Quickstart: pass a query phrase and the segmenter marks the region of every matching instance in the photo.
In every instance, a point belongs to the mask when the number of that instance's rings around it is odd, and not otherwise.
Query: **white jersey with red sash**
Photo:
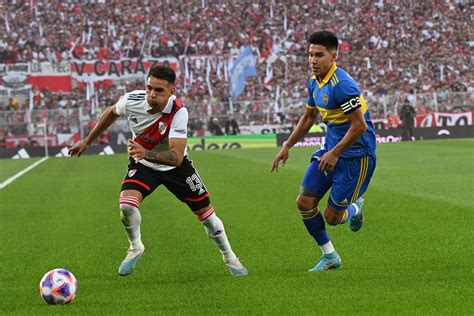
[[[126,94],[116,103],[116,111],[119,116],[126,117],[130,126],[134,140],[142,145],[145,149],[154,149],[160,151],[169,149],[168,138],[187,138],[187,131],[188,113],[182,102],[173,95],[169,98],[168,103],[165,107],[162,112],[154,114],[147,113],[151,108],[145,98],[146,94],[145,90],[136,90]],[[170,170],[176,167],[151,162],[144,160],[139,160],[140,163],[155,170],[164,171]]]

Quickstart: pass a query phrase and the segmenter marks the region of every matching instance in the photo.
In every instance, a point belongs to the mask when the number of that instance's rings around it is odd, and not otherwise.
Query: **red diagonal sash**
[[[151,150],[164,139],[168,137],[171,123],[177,111],[184,106],[177,98],[175,101],[171,112],[168,114],[163,113],[163,115],[138,135],[136,136],[135,141],[142,145],[146,149]]]

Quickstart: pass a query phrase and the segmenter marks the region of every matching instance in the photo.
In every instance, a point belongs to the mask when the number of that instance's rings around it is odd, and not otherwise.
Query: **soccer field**
[[[129,244],[119,218],[118,197],[121,182],[126,170],[126,155],[84,156],[80,158],[50,158],[0,191],[0,314],[40,315],[45,314],[131,315],[148,314],[314,314],[332,315],[337,314],[422,314],[453,315],[474,313],[473,285],[474,185],[474,140],[408,142],[378,145],[377,170],[366,194],[365,223],[360,232],[352,233],[347,226],[329,227],[328,231],[342,259],[342,268],[322,273],[307,273],[320,256],[318,247],[305,230],[294,202],[313,148],[294,148],[285,167],[275,174],[269,172],[277,149],[249,149],[194,152],[190,155],[211,194],[211,200],[224,223],[234,250],[249,270],[249,277],[230,277],[216,248],[185,204],[180,203],[165,188],[160,188],[142,203],[142,235],[147,251],[135,271],[127,277],[119,277],[116,272]],[[38,292],[38,284],[45,271],[61,267],[72,271],[78,280],[78,295],[70,305],[50,306],[42,301]],[[0,165],[0,183],[36,160],[1,160]]]

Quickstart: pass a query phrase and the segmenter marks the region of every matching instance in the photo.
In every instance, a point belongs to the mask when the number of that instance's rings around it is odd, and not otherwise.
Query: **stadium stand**
[[[82,2],[44,1],[15,1],[2,4],[0,18],[0,71],[15,65],[46,62],[54,65],[64,62],[97,60],[105,62],[130,58],[174,58],[179,61],[179,87],[196,125],[206,125],[210,116],[222,118],[232,111],[242,124],[294,123],[305,102],[307,80],[310,74],[307,64],[305,39],[310,32],[325,28],[335,32],[341,39],[338,64],[354,76],[370,101],[375,117],[387,119],[397,115],[399,106],[407,99],[416,105],[417,113],[471,111],[473,103],[472,48],[474,43],[470,37],[471,6],[468,1],[421,1],[403,0],[391,2],[381,0],[377,1],[322,0],[310,5],[304,0],[258,2],[252,1],[140,1],[103,1]],[[74,82],[69,92],[51,92],[47,88],[38,89],[33,82],[31,95],[7,96],[3,92],[0,104],[3,135],[34,133],[34,122],[42,122],[45,118],[54,123],[53,130],[76,132],[100,115],[100,109],[115,102],[120,94],[143,86],[143,80],[124,80],[111,82],[95,82],[92,98],[87,86]],[[251,45],[256,61],[259,75],[247,78],[247,86],[242,94],[230,100],[228,67],[243,45]]]

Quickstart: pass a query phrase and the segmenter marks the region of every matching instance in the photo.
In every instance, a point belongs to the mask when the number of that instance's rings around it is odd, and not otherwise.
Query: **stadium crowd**
[[[225,115],[229,112],[229,81],[225,73],[230,61],[236,58],[242,45],[251,45],[257,62],[258,76],[247,78],[246,90],[232,102],[235,113],[243,115],[264,112],[278,112],[278,102],[270,102],[266,108],[267,100],[303,100],[306,96],[306,84],[310,74],[307,64],[305,40],[309,33],[322,29],[334,31],[340,39],[338,64],[353,76],[367,95],[375,97],[392,94],[441,92],[445,93],[473,91],[473,78],[471,68],[473,62],[472,47],[474,43],[470,37],[471,5],[469,1],[457,0],[414,1],[410,0],[384,1],[321,0],[311,4],[304,0],[280,1],[167,1],[91,1],[82,2],[74,1],[14,1],[3,3],[0,9],[0,64],[37,61],[55,62],[74,59],[87,59],[108,60],[124,58],[173,56],[180,59],[180,94],[190,109],[190,116]],[[91,100],[87,101],[85,88],[76,88],[69,94],[57,94],[35,89],[33,99],[35,109],[50,109],[91,108]],[[143,88],[143,81],[135,82],[123,82],[110,86],[96,85],[96,102],[101,107],[113,104],[124,91]],[[12,110],[30,107],[28,99],[24,104],[4,103],[0,105],[0,110]],[[423,111],[423,103],[416,110]]]

